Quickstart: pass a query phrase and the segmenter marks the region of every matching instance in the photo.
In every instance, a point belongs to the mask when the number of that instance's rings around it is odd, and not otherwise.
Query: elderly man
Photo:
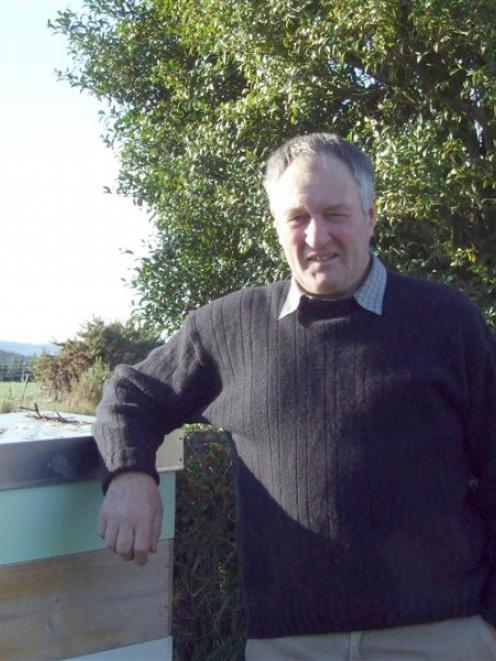
[[[156,545],[162,515],[154,468],[155,452],[165,433],[189,421],[204,420],[231,432],[238,515],[238,537],[247,613],[247,659],[263,661],[301,659],[394,661],[425,658],[467,661],[496,660],[496,643],[491,625],[496,623],[496,356],[492,335],[474,306],[455,289],[389,272],[368,248],[375,224],[373,173],[368,157],[333,134],[313,134],[288,140],[268,161],[265,183],[278,237],[292,273],[292,280],[232,293],[190,314],[183,329],[136,367],[119,366],[99,408],[95,434],[109,470],[108,489],[101,513],[100,532],[109,548],[142,564]]]

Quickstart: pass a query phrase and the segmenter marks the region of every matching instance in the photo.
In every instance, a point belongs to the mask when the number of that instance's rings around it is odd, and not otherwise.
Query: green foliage
[[[55,357],[47,354],[43,354],[33,362],[33,369],[36,380],[41,382],[46,386],[48,390],[58,395],[64,391],[70,390],[72,384],[78,380],[83,372],[91,366],[92,360],[88,346],[80,340],[75,339],[65,341],[60,351]]]
[[[100,318],[94,318],[86,323],[75,337],[62,344],[60,352],[55,356],[43,354],[34,361],[33,368],[36,377],[58,400],[62,399],[67,411],[75,411],[76,406],[80,412],[93,412],[101,396],[103,382],[118,363],[135,363],[144,358],[150,350],[159,344],[160,340],[145,329],[140,328],[133,320],[126,323],[114,322],[106,325]]]
[[[419,0],[414,3],[392,0],[257,0],[86,0],[84,12],[63,11],[52,23],[53,30],[66,35],[75,66],[62,77],[106,102],[106,141],[122,154],[120,191],[151,208],[157,235],[135,278],[142,312],[157,329],[177,327],[187,310],[229,290],[278,278],[285,272],[273,234],[261,188],[261,168],[268,153],[290,135],[315,130],[332,130],[362,145],[377,161],[380,219],[376,243],[388,262],[398,269],[449,281],[463,288],[479,302],[488,317],[495,320],[496,268],[495,200],[496,4],[491,0]]]
[[[105,365],[112,369],[119,364],[134,364],[143,359],[151,350],[159,345],[160,341],[156,335],[140,327],[132,319],[125,324],[114,322],[107,324],[101,319],[94,318],[86,323],[78,335],[87,346],[93,361],[100,361]]]
[[[242,661],[244,645],[244,616],[240,591],[235,542],[235,508],[230,453],[225,434],[217,434],[196,432],[188,434],[185,440],[185,470],[178,473],[174,579],[173,630],[175,657],[180,661],[200,660],[205,661]]]
[[[60,409],[66,412],[70,412],[94,415],[96,406],[102,396],[104,382],[111,374],[111,369],[107,366],[98,358],[92,365],[82,372],[80,376],[71,385],[70,389],[63,393],[60,405]]]

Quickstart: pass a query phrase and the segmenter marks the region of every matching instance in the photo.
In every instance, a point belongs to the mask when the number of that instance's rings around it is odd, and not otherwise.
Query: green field
[[[57,403],[50,399],[38,382],[31,382],[26,385],[20,382],[0,382],[0,413],[6,413],[18,410],[20,406],[32,408],[36,402],[40,409],[53,410],[57,410]]]

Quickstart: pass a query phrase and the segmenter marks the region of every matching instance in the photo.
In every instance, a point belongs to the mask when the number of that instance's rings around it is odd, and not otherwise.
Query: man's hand
[[[154,479],[146,473],[138,472],[125,472],[116,476],[110,483],[100,511],[98,527],[98,533],[108,548],[117,553],[125,560],[135,560],[138,565],[144,565],[148,558],[148,554],[157,552],[157,544],[160,534],[163,511],[159,489]]]

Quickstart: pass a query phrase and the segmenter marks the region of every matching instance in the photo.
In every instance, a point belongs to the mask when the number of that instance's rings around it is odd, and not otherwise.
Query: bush
[[[111,372],[110,368],[103,364],[101,360],[97,360],[96,362],[83,372],[78,379],[72,382],[69,390],[65,391],[62,395],[60,403],[60,410],[76,413],[94,415],[96,407],[102,396],[102,393],[104,380],[110,376]]]
[[[241,661],[244,657],[244,615],[241,597],[235,537],[235,504],[230,453],[226,435],[197,432],[186,435],[185,443],[185,470],[178,473],[173,606],[173,633],[176,658],[180,661]]]
[[[0,401],[0,414],[9,413],[15,411],[15,403],[12,391],[13,390],[9,387],[7,391],[3,392],[3,397]]]

